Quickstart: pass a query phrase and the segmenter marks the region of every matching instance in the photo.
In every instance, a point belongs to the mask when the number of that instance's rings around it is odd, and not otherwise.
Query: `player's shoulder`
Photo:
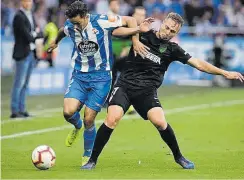
[[[74,28],[74,26],[69,19],[67,19],[64,24],[64,27],[69,28]]]
[[[118,15],[108,14],[93,14],[90,19],[90,21],[99,20],[103,20],[111,22],[114,22],[120,19],[122,17]]]
[[[169,45],[174,46],[179,46],[179,44],[178,43],[169,41],[169,43],[168,41]]]
[[[153,29],[150,30],[146,32],[142,32],[140,33],[140,37],[144,37],[146,39],[156,38],[156,37],[155,33]]]
[[[172,52],[180,48],[179,44],[175,42],[168,41],[167,45],[168,43],[168,46]]]
[[[104,14],[90,14],[90,22],[101,20],[108,20],[108,15]]]
[[[140,34],[145,35],[155,35],[156,31],[154,29],[150,29],[150,30],[146,32],[143,32]]]

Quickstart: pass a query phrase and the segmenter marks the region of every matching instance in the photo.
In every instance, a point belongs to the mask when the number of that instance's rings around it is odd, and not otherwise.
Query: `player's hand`
[[[150,17],[146,19],[140,24],[139,29],[140,27],[140,32],[146,32],[150,30],[150,25],[153,21],[154,23],[154,18]]]
[[[241,81],[242,82],[244,82],[244,78],[242,74],[238,72],[231,71],[227,71],[227,73],[223,75],[228,79],[237,79]]]
[[[48,53],[52,52],[55,48],[57,48],[58,45],[54,43],[51,43],[47,51]]]
[[[151,49],[150,48],[146,46],[138,40],[134,40],[136,41],[133,41],[133,47],[135,55],[136,57],[137,55],[137,53],[144,59],[149,52],[147,51]]]

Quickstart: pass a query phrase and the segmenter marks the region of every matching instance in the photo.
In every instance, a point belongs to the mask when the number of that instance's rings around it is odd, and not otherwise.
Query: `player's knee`
[[[165,121],[157,121],[157,122],[152,124],[159,130],[165,130],[167,127],[167,122]]]
[[[90,114],[87,110],[84,115],[84,122],[85,128],[89,128],[93,126],[94,124],[95,119],[96,115],[96,113],[91,113],[90,111]]]
[[[84,118],[84,125],[86,129],[92,127],[94,124],[94,119],[90,119]]]
[[[69,122],[69,119],[73,116],[76,111],[77,110],[73,109],[64,108],[63,113],[63,115],[67,122],[68,120]]]
[[[117,125],[120,119],[119,117],[113,116],[107,116],[106,120],[105,121],[105,125],[109,127],[110,128],[114,129]]]

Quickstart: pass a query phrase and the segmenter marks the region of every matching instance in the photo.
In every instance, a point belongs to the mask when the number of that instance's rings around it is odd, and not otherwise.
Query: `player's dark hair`
[[[184,20],[179,14],[172,12],[168,14],[166,18],[167,19],[172,19],[173,20],[182,26],[183,26],[184,22]]]
[[[87,15],[88,11],[88,9],[87,4],[86,4],[82,1],[78,1],[78,0],[74,2],[66,9],[65,14],[68,18],[72,18],[77,16],[80,15],[80,17],[85,17]]]

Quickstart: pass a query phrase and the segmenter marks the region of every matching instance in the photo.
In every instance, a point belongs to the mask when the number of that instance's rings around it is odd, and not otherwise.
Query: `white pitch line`
[[[33,114],[34,117],[28,118],[22,118],[12,119],[8,118],[8,119],[1,120],[1,124],[6,124],[16,122],[26,122],[39,119],[38,116],[41,116],[42,120],[44,118],[48,118],[53,116],[49,113],[55,113],[60,112],[62,115],[63,109],[62,107],[57,107],[59,108],[53,108],[41,110],[37,110],[37,109],[29,111]],[[169,97],[176,99],[188,97],[184,94],[178,94],[180,95],[171,96]],[[191,93],[194,94],[198,94],[196,93]]]
[[[50,128],[43,129],[39,130],[31,131],[27,131],[19,133],[9,135],[1,136],[1,140],[6,139],[11,139],[20,137],[25,136],[36,134],[39,134],[49,132],[58,131],[74,127],[71,125],[65,125],[63,126],[62,126]],[[139,117],[139,115],[133,115],[127,116],[127,115],[122,118],[124,119],[134,119]],[[98,124],[103,123],[104,121],[104,119],[99,119],[101,120],[96,120],[95,123]]]
[[[182,112],[194,110],[205,109],[217,107],[229,106],[233,105],[244,104],[244,100],[232,100],[230,101],[224,101],[218,102],[207,104],[201,104],[193,106],[188,106],[179,108],[175,108],[170,110],[165,110],[166,114],[168,114]]]
[[[193,106],[188,106],[180,108],[176,108],[167,110],[165,110],[166,115],[189,111],[196,110],[212,108],[228,106],[236,105],[240,104],[244,104],[244,100],[235,100],[231,101],[226,101],[218,102],[207,104],[201,104]],[[21,137],[35,134],[39,134],[49,132],[57,131],[69,128],[73,128],[72,127],[71,125],[65,125],[63,126],[55,127],[51,128],[41,129],[42,130],[27,131],[19,133],[9,135],[1,136],[1,140],[7,139],[11,139]],[[131,116],[126,115],[122,118],[125,119],[134,119],[140,117],[140,116],[136,114],[137,115],[129,115]],[[102,123],[105,120],[103,119],[99,119],[101,120],[96,120],[96,124]]]

